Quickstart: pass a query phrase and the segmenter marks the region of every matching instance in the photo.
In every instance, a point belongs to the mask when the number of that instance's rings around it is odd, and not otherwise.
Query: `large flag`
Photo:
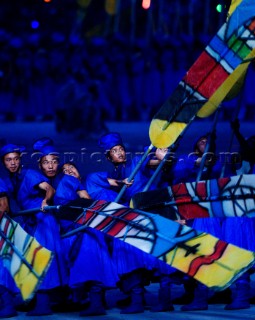
[[[106,233],[121,240],[125,241],[145,252],[153,255],[159,258],[164,258],[168,264],[194,278],[214,290],[222,290],[227,287],[255,263],[255,253],[238,247],[225,242],[209,234],[195,230],[189,227],[170,220],[158,215],[129,208],[114,202],[98,201],[91,200],[90,202],[86,201],[86,207],[80,208],[82,212],[78,211],[76,219],[70,213],[76,208],[68,206],[59,206],[55,207],[58,211],[59,217],[63,219],[74,219],[76,225],[78,224],[83,225],[65,235],[69,236],[82,230],[87,227],[91,227]]]
[[[240,87],[236,84],[242,81],[249,65],[255,55],[255,2],[252,0],[247,0],[237,1],[233,0],[230,7],[227,20],[210,42],[199,57],[187,72],[171,95],[156,114],[152,120],[149,131],[150,139],[152,144],[157,147],[167,147],[173,144],[194,116],[202,117],[206,117],[212,114],[223,100],[233,95],[233,89]]]
[[[167,214],[175,215],[177,219],[211,218],[216,217],[225,217],[229,218],[234,217],[255,217],[255,188],[254,184],[255,178],[255,174],[245,174],[236,176],[214,179],[195,182],[191,182],[181,183],[161,189],[138,193],[132,198],[133,207],[143,210],[148,211],[152,210],[156,207],[158,212],[162,211],[165,215],[163,208],[169,208]]]
[[[3,261],[4,266],[7,268],[13,278],[16,285],[20,290],[23,300],[30,300],[33,296],[41,283],[49,267],[53,257],[53,253],[40,245],[36,239],[25,232],[18,223],[11,219],[8,215],[3,213],[0,217],[0,257]]]

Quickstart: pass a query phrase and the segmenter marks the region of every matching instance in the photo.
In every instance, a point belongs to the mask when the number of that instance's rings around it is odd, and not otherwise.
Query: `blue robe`
[[[68,203],[69,201],[74,200],[79,198],[77,192],[85,189],[84,185],[82,184],[80,180],[72,176],[68,175],[63,175],[59,181],[58,185],[56,187],[56,191],[54,197],[54,203],[60,205],[64,205]]]
[[[6,184],[3,179],[0,178],[0,194],[7,194],[8,193],[8,189]]]
[[[132,159],[127,161],[126,163],[115,166],[113,170],[109,172],[97,172],[89,174],[86,179],[86,189],[92,198],[96,200],[105,200],[109,202],[114,201],[121,189],[122,185],[115,187],[111,186],[107,180],[107,178],[122,180],[129,177],[141,159],[142,156],[136,156]],[[150,169],[147,166],[149,159],[148,157],[143,163],[140,169],[137,173],[134,178],[134,182],[131,186],[127,188],[120,202],[125,205],[129,205],[131,199],[136,193],[141,192],[146,185],[150,177],[151,173]],[[156,188],[153,184],[150,189],[150,190]]]
[[[66,285],[68,281],[68,271],[65,264],[64,257],[64,248],[61,242],[60,235],[60,230],[58,222],[53,214],[41,212],[36,213],[29,219],[24,219],[22,226],[28,233],[35,237],[40,244],[45,247],[54,252],[54,258],[46,275],[40,287],[40,290],[45,290],[55,288],[61,286]],[[24,210],[35,208],[40,208],[45,195],[44,191],[38,188],[40,183],[47,182],[47,178],[37,171],[30,169],[22,169],[19,174],[11,175],[9,177],[9,185],[12,188],[9,190],[13,195],[21,209]]]
[[[117,270],[114,265],[111,255],[112,252],[111,237],[106,235],[95,229],[89,227],[83,232],[77,233],[76,235],[65,238],[63,240],[66,250],[66,259],[69,269],[69,286],[72,287],[78,286],[85,283],[101,283],[105,288],[115,287],[119,279],[117,274]],[[79,199],[77,191],[86,190],[81,181],[72,176],[64,175],[59,184],[56,190],[54,201],[55,205],[68,205],[68,201]],[[61,224],[64,232],[77,227],[74,223],[61,220]]]
[[[172,268],[156,258],[144,252],[133,246],[118,239],[114,238],[113,241],[113,255],[114,263],[116,266],[118,274],[120,277],[137,269],[157,270],[161,273],[167,274],[173,272]],[[97,172],[88,175],[86,181],[86,189],[92,198],[96,200],[104,200],[109,202],[113,202],[117,196],[121,188],[113,187],[108,183],[107,178],[111,178],[119,180],[122,180],[130,176],[137,164],[140,160],[142,156],[136,156],[131,160],[114,168],[113,172]],[[137,192],[141,192],[145,186],[150,176],[150,170],[147,166],[149,158],[142,164],[142,166],[136,175],[132,186],[127,188],[123,197],[120,202],[128,207],[131,199]],[[150,189],[155,187],[153,184]]]
[[[109,183],[107,179],[108,177],[108,172],[95,172],[87,175],[86,182],[86,189],[92,199],[97,200],[104,200],[110,202],[114,201],[118,194],[117,191],[112,188]]]
[[[134,183],[129,187],[126,190],[123,197],[123,202],[129,204],[129,203],[131,199],[136,193],[141,192],[147,183],[149,179],[149,169],[147,166],[149,159],[148,157],[143,163],[141,167],[137,173],[134,178]],[[141,160],[142,156],[136,156],[132,159],[127,161],[126,163],[116,166],[113,171],[108,174],[108,177],[113,179],[122,180],[129,177],[139,162]],[[153,185],[150,189],[154,188],[154,186]]]

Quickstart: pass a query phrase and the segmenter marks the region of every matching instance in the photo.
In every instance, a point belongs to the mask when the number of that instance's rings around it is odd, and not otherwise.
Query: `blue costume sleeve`
[[[47,178],[44,176],[38,171],[30,169],[26,170],[22,178],[22,179],[19,190],[18,189],[17,199],[18,203],[22,209],[29,209],[33,208],[40,207],[41,203],[44,198],[45,194],[44,191],[39,189],[39,184],[43,182],[47,182]]]
[[[118,193],[112,189],[107,179],[108,177],[108,172],[95,172],[90,174],[89,174],[86,179],[86,184],[85,184],[87,192],[88,192],[92,199],[99,200],[114,201]]]
[[[9,197],[11,196],[14,190],[13,186],[9,177],[4,177],[6,178],[2,179],[3,182],[7,189],[7,190]]]
[[[17,200],[14,193],[14,188],[9,177],[7,177],[7,176],[0,180],[2,180],[6,188],[7,192],[8,200],[9,200],[10,212],[17,212],[21,209],[17,202]]]
[[[191,182],[196,181],[198,174],[199,170],[199,166],[194,165],[197,158],[194,154],[189,154],[191,155],[187,155],[181,156],[178,159],[178,160],[173,168],[173,185],[184,182]],[[216,161],[213,166],[209,166],[209,167],[204,166],[204,168],[201,177],[200,181],[201,180],[215,179],[220,177],[221,169],[221,164],[219,160],[216,160]]]
[[[146,159],[142,164],[142,165],[136,174],[134,178],[134,182],[131,186],[127,188],[121,201],[121,202],[125,204],[129,204],[130,200],[131,200],[132,196],[139,192],[142,192],[150,176],[148,175],[149,171],[147,166],[149,159],[150,158],[146,158]],[[143,156],[136,156],[130,161],[128,161],[124,164],[120,166],[115,170],[112,177],[117,179],[122,180],[129,177],[134,171],[136,167],[140,161],[142,157]]]
[[[54,198],[54,203],[58,205],[63,205],[68,203],[69,201],[77,199],[79,197],[77,193],[77,192],[81,190],[85,190],[85,188],[80,181],[80,180],[72,176],[68,175],[64,175],[60,181],[57,187],[56,192]]]
[[[0,196],[2,194],[3,195],[8,193],[8,189],[6,183],[5,185],[4,179],[3,181],[0,177]]]
[[[87,176],[86,183],[86,189],[92,199],[99,200],[114,201],[122,187],[122,184],[118,187],[112,187],[108,182],[107,178],[122,180],[129,177],[136,167],[140,160],[141,160],[142,156],[135,156],[132,160],[128,161],[124,164],[120,164],[119,166],[116,166],[112,172],[98,172],[92,173]],[[134,184],[130,187],[126,189],[125,194],[121,202],[125,204],[128,204],[131,198],[135,193],[140,192],[148,181],[148,172],[146,168],[149,158],[147,158],[143,163],[136,175],[134,179]]]
[[[173,168],[173,185],[183,182],[195,181],[196,179],[197,173],[197,169],[195,166],[195,160],[197,160],[193,158],[188,155],[182,155],[178,157],[178,161],[176,163]]]

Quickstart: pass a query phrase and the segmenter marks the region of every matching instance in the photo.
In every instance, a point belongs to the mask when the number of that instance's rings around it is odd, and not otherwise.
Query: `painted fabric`
[[[127,242],[143,251],[159,258],[165,257],[168,264],[194,278],[209,287],[215,290],[222,290],[230,285],[237,278],[254,264],[254,252],[242,249],[232,245],[213,236],[204,232],[197,231],[187,226],[184,226],[160,216],[137,210],[132,209],[116,203],[110,203],[103,201],[94,201],[90,207],[84,209],[83,213],[76,219],[76,223],[95,228],[112,236]]]
[[[180,218],[187,219],[216,217],[220,218],[231,217],[253,217],[255,213],[255,191],[254,184],[255,174],[246,174],[244,175],[193,182],[181,183],[165,188],[136,194],[133,198],[133,202],[134,208],[139,208],[146,211],[151,207],[170,206],[175,214]]]
[[[24,300],[30,300],[34,295],[44,278],[53,258],[53,253],[41,245],[36,239],[25,232],[17,222],[13,221],[7,214],[2,214],[0,218],[0,256],[3,262],[3,264],[9,271],[16,285],[19,289]]]
[[[195,115],[202,117],[207,117],[213,113],[224,99],[233,96],[235,92],[240,87],[239,82],[242,82],[251,60],[255,55],[255,18],[254,16],[255,4],[253,0],[244,0],[242,1],[232,1],[227,21],[223,25],[199,57],[187,72],[174,91],[156,114],[152,120],[149,131],[150,139],[152,144],[157,147],[167,147],[173,144]]]

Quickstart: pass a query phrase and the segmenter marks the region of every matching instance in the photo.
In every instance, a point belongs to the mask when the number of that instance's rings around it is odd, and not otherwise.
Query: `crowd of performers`
[[[54,252],[54,258],[33,300],[22,306],[29,316],[49,315],[60,307],[63,311],[67,306],[76,305],[80,312],[80,316],[105,315],[107,308],[105,294],[109,289],[117,288],[127,295],[127,299],[118,302],[122,314],[143,313],[145,308],[144,287],[154,281],[159,282],[158,303],[149,310],[153,312],[174,311],[174,304],[183,304],[181,311],[207,310],[210,300],[226,303],[225,310],[250,308],[250,270],[235,281],[236,289],[232,286],[219,294],[213,294],[207,287],[184,275],[162,261],[120,240],[89,227],[84,230],[69,237],[60,236],[75,228],[75,223],[57,218],[53,213],[42,210],[46,205],[66,205],[72,203],[86,203],[86,199],[114,201],[125,184],[126,190],[119,202],[128,206],[133,196],[144,189],[153,172],[163,159],[168,149],[158,149],[144,161],[133,181],[128,179],[142,156],[127,159],[125,146],[119,133],[111,132],[103,135],[99,140],[98,144],[105,152],[107,158],[113,165],[112,172],[93,172],[82,178],[74,162],[61,163],[57,148],[51,138],[44,137],[34,142],[33,149],[38,155],[38,170],[22,167],[22,154],[24,147],[10,143],[3,145],[0,151],[1,162],[7,173],[0,178],[0,211],[6,212],[43,246]],[[166,162],[160,173],[150,186],[150,189],[156,189],[182,182],[196,181],[197,175],[200,171],[200,180],[219,178],[222,164],[217,160],[213,139],[205,135],[196,140],[192,151],[193,156],[182,157],[182,161]],[[191,221],[176,220],[177,223],[188,224],[198,230],[204,231],[243,248],[254,251],[255,235],[255,219],[245,218],[197,218]],[[1,259],[0,294],[1,298],[0,318],[16,316],[20,306],[17,302],[19,291]],[[239,142],[243,161],[239,166],[233,165],[228,168],[224,175],[248,174],[253,173],[255,144],[254,136],[245,140],[239,130],[239,121],[234,121],[232,126]],[[171,299],[171,286],[177,282],[184,285],[185,291],[184,295],[178,299]],[[12,213],[33,208],[43,208],[39,212],[29,215],[12,216]],[[204,152],[210,143],[210,151],[201,171],[200,170]]]

